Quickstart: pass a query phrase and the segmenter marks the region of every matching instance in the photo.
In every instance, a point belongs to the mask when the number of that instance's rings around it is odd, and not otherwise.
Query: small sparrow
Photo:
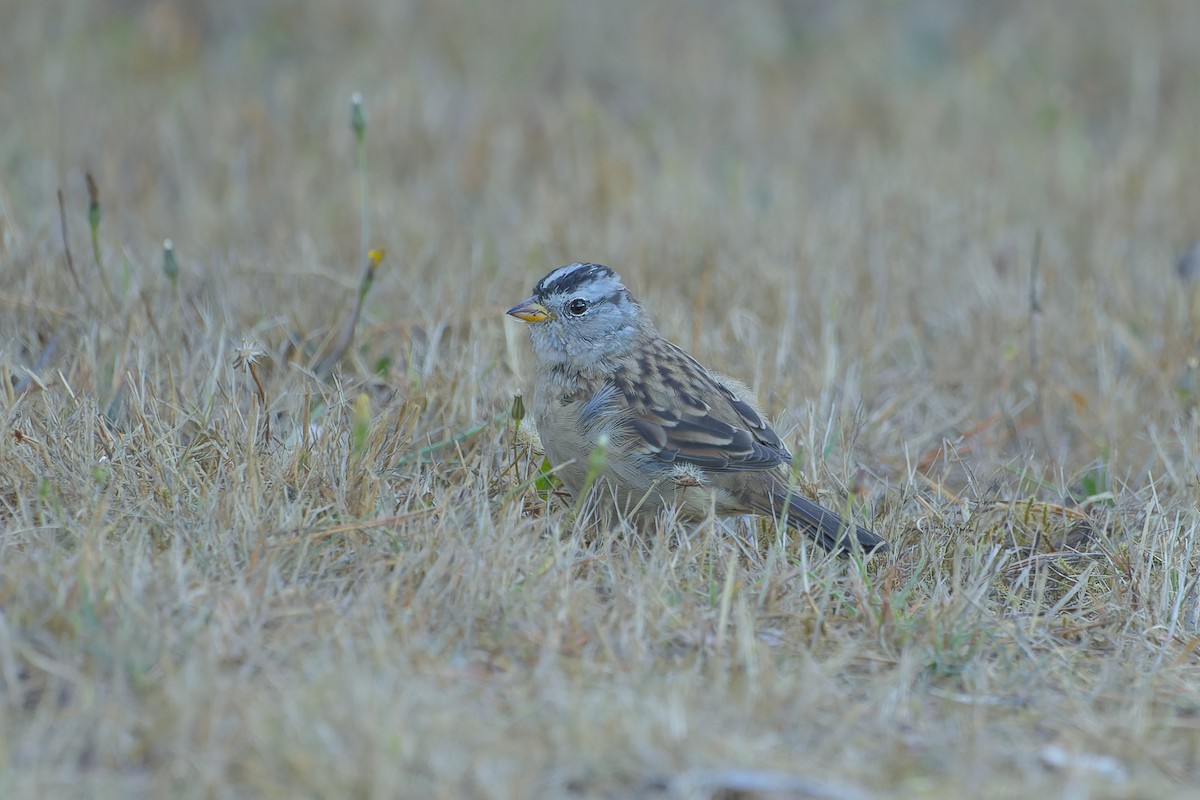
[[[687,519],[704,519],[712,510],[721,515],[757,514],[776,518],[784,515],[788,524],[813,536],[825,548],[845,555],[855,546],[866,552],[886,549],[886,542],[870,530],[848,523],[835,513],[796,493],[790,482],[791,454],[757,409],[752,394],[743,384],[711,372],[660,334],[644,309],[610,267],[591,263],[574,263],[554,270],[536,284],[532,296],[506,313],[528,323],[537,369],[532,413],[547,457],[568,490],[575,496],[588,489],[604,500],[611,500],[617,512],[637,518],[655,515],[664,508],[675,508]],[[591,457],[602,448],[603,460]]]

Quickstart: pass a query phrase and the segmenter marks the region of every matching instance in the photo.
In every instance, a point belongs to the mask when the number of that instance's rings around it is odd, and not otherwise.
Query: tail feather
[[[832,511],[792,491],[787,496],[788,526],[807,532],[825,549],[844,557],[849,555],[857,545],[866,554],[885,551],[889,548],[887,542],[868,528],[847,521]],[[784,496],[773,496],[771,504],[775,509],[783,505]]]

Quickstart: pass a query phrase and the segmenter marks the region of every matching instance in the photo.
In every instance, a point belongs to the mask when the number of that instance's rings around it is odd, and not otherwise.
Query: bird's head
[[[595,368],[608,360],[626,353],[649,324],[641,304],[632,296],[612,269],[595,263],[574,263],[554,270],[537,283],[530,297],[506,313],[529,324],[532,343],[540,365],[558,365],[583,371]]]

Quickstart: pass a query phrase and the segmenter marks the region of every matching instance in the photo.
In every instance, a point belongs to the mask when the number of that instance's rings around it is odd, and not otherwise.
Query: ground
[[[0,52],[0,796],[417,798],[1184,797],[1200,782],[1200,423],[1197,411],[1198,268],[1181,257],[1200,236],[1200,6],[1190,2],[767,2],[548,2],[57,2],[4,4]],[[800,486],[873,527],[893,545],[885,556],[839,561],[767,521],[597,529],[539,475],[540,460],[514,419],[514,397],[532,390],[527,335],[505,312],[549,269],[579,259],[613,265],[672,340],[754,388],[793,453]],[[355,92],[365,113],[360,143],[350,120]]]

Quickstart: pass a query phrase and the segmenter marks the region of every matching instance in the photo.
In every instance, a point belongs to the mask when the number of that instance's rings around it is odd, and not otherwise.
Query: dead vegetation
[[[212,4],[165,1],[9,8],[0,61],[0,479],[0,792],[3,796],[362,797],[1132,797],[1186,795],[1200,779],[1200,425],[1196,413],[1196,288],[1176,265],[1199,235],[1200,12],[1187,2],[1066,4],[550,4]],[[767,525],[664,526],[643,536],[577,525],[514,423],[514,395],[529,388],[524,333],[502,315],[549,267],[578,258],[610,262],[654,308],[662,329],[714,366],[755,386],[797,455],[798,477],[835,507],[852,507],[893,543],[892,553],[866,564],[833,560]],[[370,114],[350,124],[355,90]]]

